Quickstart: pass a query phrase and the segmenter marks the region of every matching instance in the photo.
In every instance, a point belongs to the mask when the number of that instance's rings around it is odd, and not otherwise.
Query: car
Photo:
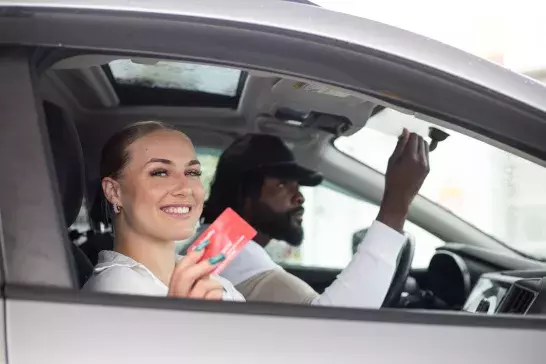
[[[297,2],[265,1],[134,1],[0,1],[0,160],[5,172],[0,179],[2,317],[1,360],[7,363],[53,362],[173,362],[209,363],[216,360],[250,363],[306,362],[321,363],[341,362],[498,363],[541,363],[545,354],[546,268],[541,219],[546,151],[546,85],[449,46],[391,26]],[[386,161],[402,126],[427,137],[431,144],[431,172],[421,194],[412,203],[406,226],[408,242],[383,309],[376,310],[259,303],[215,302],[79,292],[89,275],[94,251],[83,247],[111,245],[109,221],[103,216],[98,195],[98,160],[101,147],[111,134],[132,122],[149,118],[175,124],[192,138],[205,169],[205,186],[212,177],[219,154],[238,136],[250,132],[277,134],[291,147],[301,164],[322,171],[327,182],[314,189],[306,189],[306,238],[300,250],[290,250],[280,241],[267,248],[284,267],[320,292],[329,285],[351,258],[355,244],[375,217],[382,194]]]

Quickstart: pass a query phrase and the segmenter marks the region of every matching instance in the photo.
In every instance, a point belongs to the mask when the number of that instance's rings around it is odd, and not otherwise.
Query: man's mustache
[[[303,215],[305,211],[304,207],[300,206],[300,207],[295,208],[288,211],[287,214],[291,216],[298,214],[299,214]]]

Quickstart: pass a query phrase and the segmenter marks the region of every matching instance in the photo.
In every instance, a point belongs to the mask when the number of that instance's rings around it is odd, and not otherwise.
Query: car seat
[[[80,247],[82,251],[87,257],[93,265],[97,264],[100,251],[105,250],[114,250],[114,239],[111,232],[105,231],[107,232],[100,232],[89,234],[88,235],[87,239]],[[90,209],[90,216],[94,223],[98,224],[102,223],[106,228],[111,227],[111,222],[106,215],[106,209],[104,205],[105,203],[102,191],[98,182],[97,191],[95,197]]]
[[[83,154],[77,131],[74,124],[67,119],[62,109],[53,103],[46,101],[44,104],[44,111],[49,138],[51,146],[62,204],[67,229],[73,224],[77,217],[82,206],[84,191],[84,163]],[[74,259],[76,272],[80,289],[93,272],[93,266],[82,251],[74,243],[70,243],[71,248]]]

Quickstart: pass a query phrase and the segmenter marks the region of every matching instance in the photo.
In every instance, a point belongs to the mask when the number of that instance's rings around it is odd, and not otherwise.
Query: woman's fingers
[[[170,287],[173,292],[179,297],[188,297],[195,283],[199,280],[203,278],[208,278],[208,277],[214,268],[214,265],[211,265],[208,260],[206,260],[199,263],[188,266],[182,270],[175,270],[171,279],[171,283]]]
[[[204,253],[204,250],[199,251],[197,250],[191,250],[193,251],[188,251],[187,255],[186,255],[179,261],[174,270],[173,275],[173,276],[178,272],[182,271],[198,263],[199,261],[202,257]]]
[[[223,292],[223,286],[217,281],[213,279],[210,278],[206,279],[202,279],[197,282],[194,286],[190,293],[189,298],[198,299],[221,299]],[[219,292],[219,298],[213,298],[218,297]]]
[[[205,295],[204,299],[207,300],[222,300],[223,298],[223,288],[221,289],[217,289],[210,291]]]
[[[184,275],[184,271],[190,267],[195,265],[200,260],[204,253],[203,251],[191,251],[179,261],[174,270],[170,280],[169,287],[169,295],[175,292],[182,297],[189,292],[180,292],[180,282]]]
[[[220,263],[225,257],[222,255],[197,263],[198,259],[197,256],[202,257],[202,252],[191,252],[179,262],[179,265],[183,264],[181,267],[177,266],[173,273],[169,287],[169,296],[185,297],[189,297],[193,289],[197,282],[204,279],[208,279],[208,277],[218,263]]]
[[[179,279],[183,276],[182,272],[198,263],[200,261],[204,254],[206,246],[209,244],[209,240],[205,240],[191,250],[179,261],[174,270],[171,278],[170,287],[178,284]]]

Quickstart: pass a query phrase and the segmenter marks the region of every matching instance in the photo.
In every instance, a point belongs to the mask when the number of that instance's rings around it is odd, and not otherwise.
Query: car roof
[[[256,0],[251,2],[236,0],[227,3],[221,0],[205,0],[188,2],[173,0],[98,0],[91,2],[83,0],[60,0],[55,2],[43,0],[21,0],[17,1],[0,1],[0,7],[64,9],[85,9],[97,11],[140,13],[155,15],[170,15],[213,19],[219,21],[239,22],[280,29],[314,36],[336,39],[342,42],[363,46],[397,57],[422,64],[482,87],[488,88],[546,113],[546,87],[530,78],[525,77],[488,61],[432,39],[401,29],[374,21],[328,10],[319,7],[284,1]]]

